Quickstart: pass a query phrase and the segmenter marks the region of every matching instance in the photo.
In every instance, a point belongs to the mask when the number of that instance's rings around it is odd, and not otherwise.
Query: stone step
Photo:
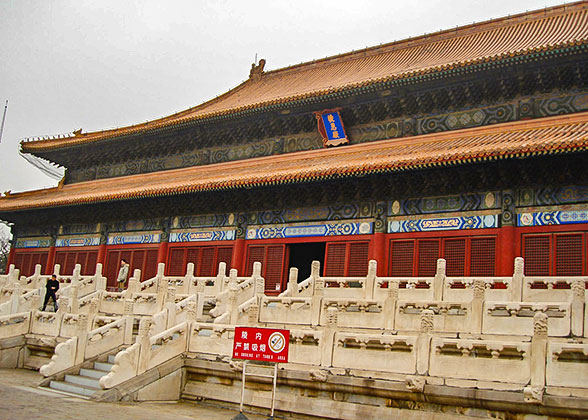
[[[115,355],[109,355],[107,360],[109,364],[114,364],[115,360]]]
[[[82,376],[84,376],[99,379],[108,374],[108,372],[106,371],[91,369],[81,368],[79,374]]]
[[[80,385],[98,390],[101,389],[99,382],[99,379],[94,378],[85,376],[75,375],[65,375],[64,381],[71,384]]]
[[[103,371],[108,372],[110,371],[113,365],[113,364],[105,362],[94,362],[94,369]]]
[[[86,397],[90,397],[97,391],[95,388],[91,388],[66,382],[60,381],[51,381],[49,387],[52,389],[68,393]]]

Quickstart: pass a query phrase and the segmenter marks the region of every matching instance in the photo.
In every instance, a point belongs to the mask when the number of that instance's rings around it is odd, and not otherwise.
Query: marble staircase
[[[81,368],[78,374],[68,374],[61,380],[52,380],[49,385],[49,388],[55,390],[82,397],[89,398],[97,391],[102,389],[99,384],[99,379],[108,374],[114,363],[115,354],[111,354],[103,361],[98,361],[94,362],[92,368]]]

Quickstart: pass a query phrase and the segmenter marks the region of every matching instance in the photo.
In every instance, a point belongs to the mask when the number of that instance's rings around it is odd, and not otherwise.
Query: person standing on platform
[[[46,284],[46,293],[43,306],[42,311],[44,311],[50,298],[54,299],[53,300],[54,311],[57,312],[58,308],[57,302],[56,293],[60,285],[56,275],[53,274]]]
[[[127,280],[129,269],[129,265],[125,259],[121,259],[121,265],[119,270],[117,279],[118,289],[119,292],[122,291]]]

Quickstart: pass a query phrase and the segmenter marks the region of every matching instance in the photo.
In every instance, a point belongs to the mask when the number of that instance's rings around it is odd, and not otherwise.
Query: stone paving
[[[41,378],[38,372],[21,369],[0,369],[0,420],[35,420],[40,419],[63,420],[129,420],[146,419],[169,420],[231,420],[239,413],[230,409],[215,407],[200,403],[185,402],[169,403],[100,403],[42,389],[36,387]],[[267,420],[268,415],[263,416],[246,413],[247,418],[251,420]]]

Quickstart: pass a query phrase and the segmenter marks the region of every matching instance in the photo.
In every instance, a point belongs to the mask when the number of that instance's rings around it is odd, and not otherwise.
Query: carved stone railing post
[[[32,275],[31,288],[35,289],[41,287],[41,273],[42,267],[39,263],[35,266],[35,270],[33,276]]]
[[[326,322],[323,331],[322,343],[320,343],[321,353],[321,367],[330,367],[332,364],[333,352],[335,335],[337,330],[338,322],[338,307],[327,307]]]
[[[548,315],[542,312],[537,312],[534,317],[534,331],[531,343],[531,374],[530,385],[524,388],[523,392],[525,402],[539,404],[543,402],[543,394],[545,387],[545,383],[548,334]]]
[[[97,315],[99,311],[99,307],[101,299],[100,297],[93,297],[90,302],[89,304],[88,317],[88,321],[90,325],[93,325],[94,320]]]
[[[61,314],[70,312],[69,303],[69,298],[65,296],[61,296],[57,299],[57,303],[58,307],[57,313]]]
[[[197,293],[200,286],[199,282],[196,284],[194,289],[193,284],[195,279],[194,274],[194,264],[192,263],[187,263],[186,273],[183,280],[184,284],[184,289],[185,289],[184,293],[190,294],[195,293]]]
[[[131,299],[125,299],[123,305],[123,309],[125,324],[125,328],[123,342],[126,346],[132,344],[132,340],[134,319],[134,301]]]
[[[166,298],[165,309],[167,312],[167,321],[166,330],[174,326],[176,322],[176,308],[175,310],[176,302],[175,304],[176,288],[174,287],[168,287],[167,292]]]
[[[290,268],[287,288],[286,293],[283,295],[291,297],[296,297],[298,294],[298,268],[294,267],[293,267],[291,268]]]
[[[324,294],[324,279],[319,276],[320,270],[320,263],[317,261],[313,261],[311,269],[311,276],[313,279],[313,294],[311,300],[311,323],[314,327],[320,324],[320,320],[322,301]]]
[[[146,371],[151,355],[151,348],[149,332],[151,327],[152,323],[151,319],[147,318],[141,318],[139,325],[139,330],[138,335],[136,341],[140,347],[140,352],[137,375]]]
[[[130,297],[134,294],[140,292],[141,270],[139,269],[135,269],[132,276],[129,280],[127,289],[125,291],[127,296]]]
[[[81,364],[84,360],[85,356],[85,352],[87,345],[88,332],[89,328],[88,322],[88,318],[87,314],[78,314],[78,322],[76,330],[76,335],[78,339],[78,343],[74,365]]]
[[[81,266],[80,264],[76,264],[74,268],[73,273],[71,279],[71,285],[74,286],[78,285],[79,286],[81,275]]]
[[[416,359],[417,375],[427,375],[429,366],[429,356],[431,344],[432,334],[434,326],[434,314],[432,310],[428,309],[423,309],[420,315],[420,331],[416,341]]]
[[[257,262],[254,263],[253,272],[254,284],[255,290],[254,288],[254,293],[258,304],[261,304],[261,301],[265,294],[265,279],[261,275],[261,264]],[[258,266],[255,265],[258,264]]]
[[[214,293],[217,294],[223,291],[225,287],[226,275],[226,263],[220,261],[218,271],[215,281],[214,288]],[[200,285],[200,281],[199,279],[199,283]]]
[[[167,290],[169,286],[167,278],[161,277],[163,278],[158,279],[157,288],[157,292],[156,301],[157,311],[161,311],[164,308],[167,295]]]
[[[96,291],[105,291],[106,289],[107,281],[106,277],[103,276],[103,267],[102,263],[97,263],[96,266],[95,277],[96,287]]]
[[[580,337],[584,335],[584,318],[585,296],[585,282],[581,279],[577,279],[572,282],[571,288],[572,292],[571,311],[571,327],[572,335]]]
[[[364,291],[364,299],[373,299],[375,292],[377,272],[377,261],[373,260],[369,260],[368,271],[363,287]]]
[[[231,269],[229,278],[230,278],[229,284],[227,304],[227,308],[229,313],[229,324],[233,325],[237,324],[239,312],[238,303],[238,286],[236,278],[237,273],[235,269]],[[254,276],[256,272],[255,268],[255,264],[259,264],[257,261],[254,265]]]
[[[260,306],[258,301],[256,299],[256,302],[250,305],[247,309],[247,322],[249,326],[254,327],[258,325],[259,321],[259,310]]]
[[[20,275],[20,269],[16,269],[13,263],[10,266],[7,284],[4,286],[11,286],[11,287],[16,283],[18,282]]]
[[[436,271],[433,281],[433,300],[438,301],[443,301],[443,291],[446,275],[446,260],[441,258],[437,260]]]
[[[388,284],[388,288],[386,297],[384,302],[384,306],[383,310],[385,315],[385,329],[390,331],[394,330],[395,315],[396,309],[399,293],[399,281],[390,281]]]
[[[72,286],[69,299],[69,312],[75,314],[79,313],[79,298],[78,300],[79,292],[79,281],[78,283],[74,285],[72,283]]]
[[[60,264],[55,264],[53,274],[55,274],[59,280],[60,277],[60,272],[61,268]]]
[[[185,311],[186,309],[186,320],[189,324],[190,325],[198,320],[198,303],[194,301],[190,301],[187,305]]]
[[[21,290],[21,284],[17,282],[14,285],[10,299],[10,314],[14,314],[20,312],[20,299],[22,291]]]
[[[523,300],[524,271],[524,259],[521,257],[516,257],[514,263],[514,271],[511,283],[510,297],[511,301],[519,302]]]
[[[475,279],[473,283],[473,294],[469,316],[470,320],[470,327],[469,329],[472,334],[481,334],[482,330],[483,309],[484,305],[485,295],[485,284],[484,280],[479,279]]]

